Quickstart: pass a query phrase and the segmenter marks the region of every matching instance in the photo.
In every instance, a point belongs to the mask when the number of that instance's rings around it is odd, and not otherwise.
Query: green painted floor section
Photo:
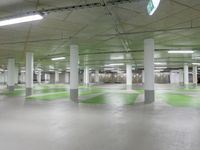
[[[168,93],[166,94],[159,95],[159,99],[160,98],[166,102],[168,104],[172,106],[185,107],[200,107],[200,100],[199,98],[187,95],[181,94]]]
[[[138,96],[144,94],[144,90],[141,88],[135,88],[133,93],[124,92],[127,90],[122,90],[123,92],[118,91],[118,92],[111,88],[110,89],[106,88],[98,88],[94,86],[88,87],[84,86],[80,86],[79,89],[79,97],[84,100],[81,101],[81,103],[97,104],[101,104],[132,105],[134,104]],[[156,97],[160,100],[172,106],[181,107],[200,107],[200,100],[198,97],[198,93],[200,97],[200,86],[195,87],[191,85],[187,87],[180,87],[174,88],[170,90],[168,88],[166,92],[162,92],[158,90],[156,93]],[[33,95],[29,97],[27,97],[27,100],[37,100],[48,101],[64,99],[69,99],[69,86],[62,84],[43,84],[41,85],[34,85],[33,91]],[[17,86],[14,92],[10,92],[6,89],[2,90],[1,94],[0,95],[9,96],[25,96],[25,90],[24,86]]]
[[[82,103],[99,104],[105,104],[122,105],[133,105],[137,98],[139,94],[135,93],[104,93],[104,94],[96,96],[93,97],[82,101],[80,102]]]

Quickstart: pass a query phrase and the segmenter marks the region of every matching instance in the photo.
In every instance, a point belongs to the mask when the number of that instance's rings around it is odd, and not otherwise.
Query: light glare
[[[173,54],[191,54],[195,52],[191,50],[187,50],[181,51],[183,50],[177,51],[179,50],[175,51],[168,51],[168,53]]]
[[[5,20],[0,21],[0,26],[4,26],[16,24],[27,22],[39,20],[43,19],[43,16],[39,14],[36,14],[32,15],[26,16],[15,18],[13,18]]]
[[[67,59],[64,57],[58,57],[57,58],[53,58],[50,60],[54,61]]]

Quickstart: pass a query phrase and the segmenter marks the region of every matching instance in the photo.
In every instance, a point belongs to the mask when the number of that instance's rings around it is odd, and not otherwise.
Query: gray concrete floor
[[[69,101],[39,102],[25,102],[23,98],[11,98],[0,96],[0,149],[3,150],[200,150],[200,110],[193,108],[178,108],[169,106],[160,102],[149,105],[145,105],[142,103],[138,103],[134,106],[117,106],[99,105],[75,104]]]

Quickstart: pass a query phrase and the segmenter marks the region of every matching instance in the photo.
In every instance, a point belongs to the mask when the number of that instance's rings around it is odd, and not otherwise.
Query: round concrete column
[[[26,55],[26,96],[28,96],[32,95],[33,81],[33,53],[31,52],[27,52]]]
[[[97,83],[98,85],[99,81],[99,70],[95,70],[95,83]]]
[[[55,76],[55,83],[59,83],[59,73],[56,69],[55,74],[54,78]]]
[[[197,66],[195,64],[193,67],[193,82],[194,86],[197,86],[198,81],[197,72]]]
[[[144,70],[142,70],[142,83],[144,83],[144,77],[145,79],[144,74]]]
[[[15,78],[16,72],[15,63],[15,59],[8,59],[8,72],[7,85],[10,92],[14,91],[15,83],[15,82],[16,76]]]
[[[15,78],[15,84],[18,84],[19,80],[19,69],[16,65],[15,70],[16,71]]]
[[[181,69],[179,69],[179,84],[181,85],[185,84],[184,83],[183,70]]]
[[[84,69],[84,85],[88,86],[89,84],[89,67],[87,65]]]
[[[41,70],[38,70],[37,79],[37,80],[40,85],[41,81]]]
[[[126,67],[126,83],[127,89],[132,89],[132,65],[131,64],[127,64]]]
[[[78,77],[79,79],[78,73],[79,75],[78,68],[78,61],[79,57],[78,50],[79,49],[77,45],[71,45],[70,48],[70,96],[71,100],[75,102],[79,102],[78,97],[78,89],[79,81]]]
[[[189,83],[189,74],[188,69],[189,71],[188,66],[188,64],[184,64],[184,85],[188,85]]]
[[[69,72],[65,72],[65,83],[69,83],[70,76]]]
[[[154,79],[155,81],[154,76],[154,40],[152,39],[148,39],[144,40],[144,71],[145,75],[144,82],[145,98],[145,103],[148,104],[154,102],[155,98],[154,85]]]

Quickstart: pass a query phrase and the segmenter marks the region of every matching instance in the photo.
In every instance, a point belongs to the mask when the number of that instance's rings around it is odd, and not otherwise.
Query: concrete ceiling
[[[200,56],[200,0],[161,0],[159,8],[153,16],[148,15],[146,10],[147,0],[132,0],[131,2],[119,3],[115,5],[110,5],[103,7],[95,7],[61,11],[54,11],[49,13],[43,20],[30,23],[26,23],[2,27],[0,29],[0,62],[2,66],[6,66],[8,58],[12,57],[16,58],[16,61],[19,66],[25,66],[25,52],[30,51],[34,52],[35,60],[35,66],[40,66],[47,69],[49,65],[54,65],[58,68],[65,69],[69,64],[69,46],[71,39],[80,46],[80,66],[88,65],[91,67],[100,67],[110,63],[131,63],[137,67],[143,66],[143,40],[147,38],[154,38],[156,46],[155,60],[158,62],[166,62],[169,67],[179,67],[186,63],[198,62],[198,56]],[[88,4],[96,2],[106,3],[108,0],[47,0],[0,0],[0,18],[3,18],[33,11],[68,6],[74,6],[82,4]],[[172,49],[190,49],[195,50],[195,54],[185,55],[182,54],[172,55],[166,52]],[[63,56],[67,57],[66,61],[52,62],[51,57]]]

